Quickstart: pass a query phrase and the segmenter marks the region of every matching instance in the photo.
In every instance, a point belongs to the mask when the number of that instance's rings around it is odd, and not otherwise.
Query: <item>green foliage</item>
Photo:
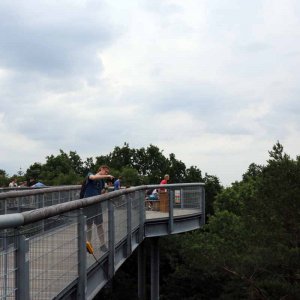
[[[204,181],[205,185],[205,194],[206,206],[205,210],[206,216],[206,220],[208,220],[210,216],[214,214],[214,205],[216,198],[216,197],[223,189],[217,177],[212,175],[208,175],[206,172],[204,179],[205,180],[197,180],[193,182],[195,182]]]
[[[133,158],[135,150],[129,148],[129,144],[125,143],[124,142],[124,146],[122,148],[120,147],[115,147],[112,153],[109,154],[110,159],[109,163],[110,167],[115,169],[119,170],[125,167],[132,167],[133,163]]]
[[[36,179],[40,178],[42,170],[42,165],[43,164],[35,162],[37,163],[35,163],[28,168],[26,172],[26,177],[29,179]]]
[[[126,168],[122,168],[121,172],[122,180],[122,185],[125,186],[135,186],[140,184],[140,179],[137,170],[133,169],[135,168],[128,167],[124,167]]]
[[[171,153],[169,156],[169,166],[165,173],[169,174],[171,179],[173,183],[180,183],[185,181],[186,175],[186,167],[184,163],[183,162],[176,159],[175,154]]]
[[[251,180],[246,182],[237,182],[233,183],[231,187],[226,188],[220,193],[216,196],[216,200],[214,204],[214,211],[219,212],[225,210],[229,211],[238,215],[241,215],[245,205],[245,202],[250,202],[253,197],[253,193],[255,192],[255,186]]]
[[[75,183],[80,184],[82,180],[82,177],[79,175],[73,172],[72,172],[65,174],[61,173],[56,177],[55,177],[50,180],[49,178],[50,185],[71,185]]]
[[[0,169],[0,187],[5,187],[9,184],[9,180],[8,175],[5,170]]]
[[[300,234],[300,160],[298,155],[295,161],[284,153],[282,145],[277,143],[270,152],[270,159],[266,166],[250,165],[241,182],[236,182],[230,187],[219,191],[215,199],[214,208],[215,213],[210,217],[208,223],[203,229],[177,237],[171,237],[173,242],[167,241],[166,249],[171,244],[174,260],[165,248],[161,259],[167,261],[169,265],[165,270],[170,270],[169,274],[165,276],[163,291],[167,294],[163,299],[171,299],[167,296],[176,289],[178,299],[300,299]],[[200,286],[207,285],[214,294],[207,295]],[[176,288],[181,284],[188,288]]]
[[[243,181],[255,180],[259,178],[261,176],[263,168],[262,166],[253,163],[251,164],[250,164],[247,171],[242,177],[243,177]]]
[[[203,182],[202,174],[200,169],[195,166],[191,166],[190,168],[186,169],[185,175],[184,178],[184,182],[188,183],[199,182]]]
[[[50,155],[46,157],[46,162],[42,164],[38,162],[33,163],[26,171],[24,175],[17,178],[24,180],[34,179],[36,181],[40,181],[48,185],[77,184],[81,182],[88,172],[97,172],[98,168],[103,164],[108,165],[111,169],[111,174],[117,177],[122,175],[122,185],[129,185],[152,184],[159,183],[165,174],[170,174],[170,183],[191,182],[203,182],[201,170],[194,166],[187,168],[183,162],[177,159],[173,152],[167,158],[158,147],[150,144],[147,148],[134,149],[129,147],[129,144],[125,142],[122,147],[116,146],[110,154],[96,156],[95,160],[91,157],[87,158],[84,162],[79,155],[74,151],[66,153],[61,149],[58,155]],[[220,188],[219,180],[216,176],[206,177],[207,191],[207,199],[209,203],[213,203],[216,193]],[[8,185],[9,179],[0,177],[0,184]],[[3,169],[3,176],[5,172]]]

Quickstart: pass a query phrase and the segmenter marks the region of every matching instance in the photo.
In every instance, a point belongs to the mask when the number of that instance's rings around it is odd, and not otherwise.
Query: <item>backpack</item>
[[[85,198],[84,197],[87,186],[88,181],[88,177],[86,177],[81,186],[79,197],[79,199]]]

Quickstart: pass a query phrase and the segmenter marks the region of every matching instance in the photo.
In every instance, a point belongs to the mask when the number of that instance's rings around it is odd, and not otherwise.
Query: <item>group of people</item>
[[[9,184],[9,188],[13,188],[18,187],[17,181],[14,177],[11,182]]]
[[[150,202],[154,201],[159,200],[159,192],[166,192],[166,189],[160,188],[160,190],[158,189],[151,189],[146,191],[146,195],[145,199],[147,203],[147,208],[151,210],[152,208],[152,203]],[[161,185],[166,184],[167,184],[170,178],[171,177],[167,174],[165,174],[163,179],[162,179],[160,183]]]
[[[16,178],[13,178],[11,182],[9,183],[8,187],[10,188],[27,187],[33,187],[31,188],[40,187],[45,187],[46,185],[41,182],[37,182],[35,179],[31,178],[30,180],[21,182],[20,181],[19,185]]]
[[[86,181],[86,186],[83,197],[84,198],[95,196],[102,194],[106,192],[106,185],[105,181],[113,182],[114,190],[119,190],[121,187],[121,181],[122,177],[120,176],[115,180],[114,176],[110,174],[110,168],[106,165],[101,165],[98,170],[96,174],[88,173]],[[103,224],[103,214],[101,204],[88,206],[84,209],[84,213],[87,219],[87,241],[91,243],[92,235],[92,227],[94,223],[97,229],[97,233],[100,243],[100,250],[104,252],[108,250],[106,245]],[[167,184],[170,176],[166,174],[160,184]],[[156,193],[158,197],[159,193],[157,189],[151,193]]]

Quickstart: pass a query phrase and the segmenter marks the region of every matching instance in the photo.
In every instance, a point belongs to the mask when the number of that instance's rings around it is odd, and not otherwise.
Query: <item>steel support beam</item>
[[[146,244],[145,246],[146,241],[145,240],[139,245],[138,250],[138,299],[141,300],[146,300]]]
[[[159,238],[157,237],[153,237],[155,238],[151,238],[150,243],[151,241],[151,300],[158,300],[159,298]]]

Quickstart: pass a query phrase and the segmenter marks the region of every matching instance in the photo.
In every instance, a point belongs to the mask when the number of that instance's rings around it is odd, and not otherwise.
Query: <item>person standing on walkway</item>
[[[103,225],[103,216],[101,203],[89,206],[84,209],[84,213],[87,218],[87,239],[90,243],[92,238],[92,233],[93,224],[94,222],[97,228],[97,232],[100,243],[100,248],[104,253],[108,250],[105,244],[105,239]],[[97,196],[100,194],[105,193],[105,183],[104,179],[108,179],[112,180],[114,177],[109,174],[109,168],[106,164],[99,167],[99,168],[96,174],[88,173],[87,178],[86,187],[83,198],[91,197],[93,196]]]
[[[117,180],[115,180],[114,185],[114,190],[119,190],[121,187],[121,178],[123,177],[119,176]]]
[[[18,187],[17,181],[16,178],[13,178],[11,182],[9,183],[9,187],[12,188]]]
[[[168,184],[168,182],[170,178],[168,174],[166,174],[164,175],[164,179],[162,179],[160,183],[161,185],[166,184]],[[166,189],[160,189],[161,192],[166,192]]]
[[[165,173],[164,178],[165,179],[161,180],[160,184],[167,184],[170,178],[168,174],[166,174]]]

